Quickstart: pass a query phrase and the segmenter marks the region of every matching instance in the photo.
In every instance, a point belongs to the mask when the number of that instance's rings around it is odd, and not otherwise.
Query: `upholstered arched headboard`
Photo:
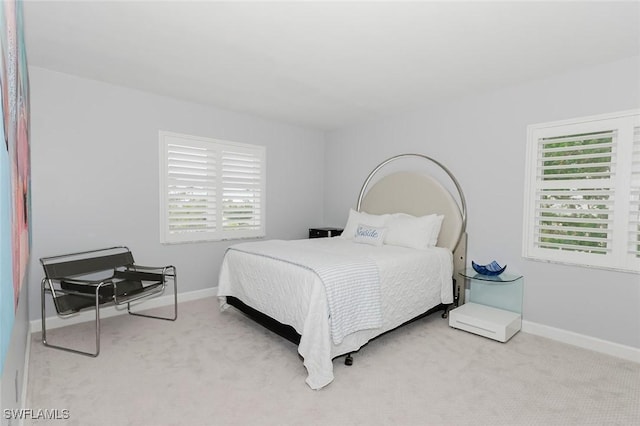
[[[437,214],[444,215],[444,218],[437,245],[454,251],[460,237],[463,225],[463,218],[459,206],[449,192],[438,181],[431,177],[410,172],[396,172],[382,178],[365,193],[358,210],[373,214],[379,214],[403,212],[415,216],[422,216],[430,214]]]
[[[454,269],[456,273],[464,270],[466,263],[466,202],[461,188],[458,181],[446,167],[437,161],[427,156],[420,154],[401,154],[383,161],[369,174],[362,187],[357,204],[357,210],[373,214],[396,213],[400,212],[420,216],[436,213],[444,216],[442,227],[438,239],[437,246],[450,249],[454,255]],[[435,164],[438,168],[444,171],[455,187],[457,194],[452,195],[450,191],[436,179],[428,174],[411,171],[405,171],[395,172],[382,177],[369,188],[369,184],[377,173],[389,163],[405,158],[415,158]]]

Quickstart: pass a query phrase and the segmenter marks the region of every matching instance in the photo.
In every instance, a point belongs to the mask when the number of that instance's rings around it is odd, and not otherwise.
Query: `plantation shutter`
[[[161,193],[161,242],[172,243],[199,241],[214,241],[226,239],[264,237],[265,150],[263,147],[164,132],[160,132],[161,150]]]
[[[576,135],[542,138],[538,141],[538,162],[536,179],[539,183],[536,197],[535,218],[536,222],[534,243],[536,247],[598,254],[611,253],[611,237],[613,221],[613,175],[615,132],[607,131]]]
[[[166,146],[167,164],[167,224],[169,234],[175,235],[180,241],[188,241],[201,238],[202,234],[213,234],[216,230],[216,152],[205,145],[192,142],[189,146],[179,142],[168,142]]]
[[[532,259],[635,272],[640,272],[640,111],[634,110],[618,113],[529,126],[528,134],[523,243],[523,256]]]
[[[222,228],[226,235],[232,236],[236,234],[259,231],[262,227],[263,207],[263,160],[261,150],[227,146],[222,148],[222,171],[221,175],[222,183]]]

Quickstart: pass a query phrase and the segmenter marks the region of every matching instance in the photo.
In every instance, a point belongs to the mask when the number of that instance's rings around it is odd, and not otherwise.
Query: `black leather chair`
[[[175,266],[152,267],[136,265],[131,251],[126,247],[121,246],[42,258],[40,260],[46,274],[41,283],[42,335],[42,342],[46,346],[94,357],[98,356],[100,349],[100,307],[107,305],[127,305],[128,314],[139,316],[173,321],[177,320],[177,275]],[[47,343],[45,300],[45,294],[51,294],[58,317],[68,317],[88,308],[95,308],[95,352],[89,352]],[[173,317],[164,317],[131,312],[131,303],[146,298],[162,294],[169,281],[173,282],[174,308]]]

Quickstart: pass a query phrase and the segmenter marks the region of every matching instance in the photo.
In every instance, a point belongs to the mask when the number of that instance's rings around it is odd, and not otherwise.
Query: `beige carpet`
[[[30,358],[27,408],[69,410],[69,420],[29,421],[24,424],[87,425],[576,425],[640,425],[640,365],[520,332],[509,343],[503,344],[451,328],[436,314],[375,340],[354,356],[354,366],[344,366],[342,358],[334,360],[335,381],[321,391],[313,391],[303,382],[307,375],[294,345],[256,325],[233,309],[220,314],[214,298],[180,304],[179,318],[175,323],[128,316],[113,317],[103,321],[101,355],[95,359],[44,347],[38,334],[33,336]],[[89,324],[81,324],[51,331],[49,342],[83,344],[90,350],[93,335]]]

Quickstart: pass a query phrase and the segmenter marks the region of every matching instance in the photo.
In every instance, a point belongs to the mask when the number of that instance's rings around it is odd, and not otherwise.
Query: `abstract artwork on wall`
[[[30,160],[29,137],[29,87],[22,15],[22,2],[13,0],[4,0],[0,5],[0,106],[2,118],[0,125],[0,135],[3,141],[0,147],[0,374],[3,367],[11,336],[15,313],[21,288],[25,279],[31,243],[30,238]]]

